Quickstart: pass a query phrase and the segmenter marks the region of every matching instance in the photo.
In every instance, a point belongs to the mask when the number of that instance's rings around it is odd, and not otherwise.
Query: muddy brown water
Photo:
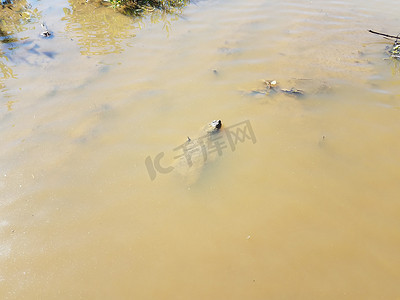
[[[400,121],[400,69],[398,63],[387,59],[386,48],[391,42],[366,32],[371,29],[392,34],[398,34],[400,9],[396,1],[260,1],[199,1],[184,8],[179,16],[155,16],[136,21],[90,1],[24,1],[24,19],[10,19],[4,24],[14,39],[0,43],[0,299],[396,299],[400,294]],[[215,146],[200,167],[196,164],[196,180],[188,184],[175,167],[180,148],[186,140],[201,137],[201,127],[215,119],[222,119],[221,149]],[[269,96],[248,93],[263,88],[262,79],[277,81],[281,88],[299,88],[307,93],[302,99],[280,94]],[[42,20],[53,34],[51,39],[40,38]],[[231,146],[228,134],[238,135]]]

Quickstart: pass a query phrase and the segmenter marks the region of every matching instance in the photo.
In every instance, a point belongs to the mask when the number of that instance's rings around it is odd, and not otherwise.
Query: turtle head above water
[[[207,131],[212,132],[217,132],[222,126],[222,124],[221,120],[216,120],[212,121],[209,125],[209,130]]]

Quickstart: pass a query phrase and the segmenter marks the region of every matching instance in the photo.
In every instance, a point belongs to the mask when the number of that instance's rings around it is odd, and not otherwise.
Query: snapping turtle
[[[218,140],[222,137],[220,134],[222,126],[221,120],[214,120],[203,128],[200,133],[200,137],[192,138],[188,136],[186,142],[173,150],[180,154],[173,158],[178,159],[176,169],[180,175],[184,177],[185,182],[189,186],[196,182],[199,177],[204,166],[211,161],[215,159],[217,155],[221,155],[221,146]]]

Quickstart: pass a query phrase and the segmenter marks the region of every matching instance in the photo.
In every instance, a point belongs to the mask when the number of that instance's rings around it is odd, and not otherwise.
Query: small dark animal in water
[[[42,23],[41,26],[44,30],[41,34],[43,37],[50,37],[51,35],[51,34],[48,29],[46,25],[47,24]]]
[[[210,129],[212,132],[217,131],[222,127],[222,123],[221,120],[216,120],[212,121],[209,125]]]

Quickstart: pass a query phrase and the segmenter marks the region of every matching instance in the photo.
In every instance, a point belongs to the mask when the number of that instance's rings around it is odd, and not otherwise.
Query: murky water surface
[[[371,29],[396,35],[399,31],[400,8],[396,1],[330,1],[206,0],[187,5],[178,16],[155,15],[141,20],[123,16],[92,1],[20,0],[12,10],[1,8],[0,90],[0,299],[397,299],[400,294],[400,65],[388,58],[387,49],[393,42],[367,32]],[[224,127],[218,134],[207,137],[201,127],[215,119],[221,119]],[[276,94],[268,90],[262,80],[277,80]],[[305,94],[300,98],[278,90],[301,89]],[[51,38],[41,38],[43,20],[52,34]],[[187,166],[184,149],[197,144],[186,152],[193,160],[192,168]]]

